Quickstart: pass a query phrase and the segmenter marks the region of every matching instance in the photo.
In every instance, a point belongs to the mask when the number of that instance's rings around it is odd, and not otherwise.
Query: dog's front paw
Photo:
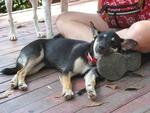
[[[40,38],[46,38],[46,37],[45,33],[41,32],[38,32],[37,37]]]
[[[23,90],[21,91],[26,91],[27,89],[27,84],[25,83],[21,83],[18,85],[18,89]]]
[[[63,94],[65,98],[65,100],[69,100],[73,98],[73,94],[74,95],[72,90],[70,88],[69,90],[63,91]]]
[[[94,90],[89,90],[87,91],[88,97],[89,99],[93,101],[96,101],[96,91]]]
[[[88,86],[87,84],[86,91],[87,89],[88,98],[92,100],[93,101],[97,100],[96,99],[96,94],[95,87],[93,85],[89,84]]]
[[[10,34],[9,36],[9,40],[14,41],[18,40],[17,39],[17,36],[16,38],[15,34]]]

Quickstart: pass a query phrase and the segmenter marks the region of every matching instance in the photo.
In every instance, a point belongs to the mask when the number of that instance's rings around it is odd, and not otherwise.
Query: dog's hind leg
[[[35,30],[38,38],[45,38],[45,34],[42,32],[40,30],[38,22],[37,10],[38,4],[38,0],[30,0],[31,4],[32,4],[33,12],[33,18],[35,26]]]
[[[21,83],[20,84],[22,77],[20,80],[20,76],[21,78],[23,74],[24,77],[26,73],[25,72],[23,67],[22,69],[18,71],[12,79],[11,82],[11,88],[13,89],[19,87],[19,84],[22,88],[22,90],[26,90],[27,88],[27,86],[24,81]],[[21,85],[22,83],[22,87]],[[21,89],[20,87],[19,89]]]
[[[12,12],[12,0],[5,0],[5,3],[8,14],[8,18],[10,29],[9,39],[12,41],[13,41],[17,40],[16,36],[15,29],[13,21]]]
[[[25,79],[26,75],[29,75],[34,73],[38,71],[46,65],[42,62],[42,61],[44,57],[44,50],[39,50],[41,51],[40,53],[36,53],[33,48],[33,52],[32,50],[29,51],[33,53],[32,54],[28,54],[28,52],[25,54],[22,53],[18,58],[17,62],[21,65],[21,68],[14,77],[11,82],[11,84],[12,88],[16,88],[17,87],[22,90],[26,90],[27,88],[27,84],[25,83]]]
[[[27,84],[25,82],[25,76],[27,75],[27,71],[29,71],[24,68],[21,69],[21,70],[17,72],[18,77],[17,78],[18,83],[17,81],[18,85],[17,83],[19,89],[22,90],[27,90]]]
[[[42,0],[43,9],[44,11],[45,22],[47,37],[48,39],[52,38],[53,34],[52,27],[51,12],[51,6],[52,0]]]
[[[19,70],[17,74],[18,76],[17,80],[18,78],[18,88],[21,90],[26,90],[27,88],[27,84],[25,83],[25,79],[26,75],[30,75],[35,73],[39,71],[39,70],[45,66],[45,65],[46,64],[42,63],[37,62],[40,60],[36,59],[37,60],[29,60],[27,65],[24,66],[26,67],[23,67],[20,71]]]
[[[19,86],[21,90],[26,90],[27,86],[25,82],[26,81],[22,79],[25,79],[24,75],[25,77],[24,73],[25,74],[31,75],[37,72],[45,66],[45,63],[42,62],[32,68],[32,70],[28,71],[30,70],[26,71],[29,73],[25,73],[25,71],[23,69],[17,72],[17,74],[12,78],[11,83],[11,88],[13,88],[13,89],[18,87]],[[18,82],[19,80],[19,84]]]
[[[73,95],[72,86],[71,79],[71,75],[69,74],[67,75],[65,75],[59,76],[59,78],[63,88],[62,91],[63,96],[64,94],[65,100],[69,100],[72,99]]]
[[[96,81],[96,76],[94,70],[95,72],[95,69],[91,69],[85,76],[84,78],[85,80],[85,84],[88,96],[91,100],[95,101],[96,99],[96,93],[95,89]]]

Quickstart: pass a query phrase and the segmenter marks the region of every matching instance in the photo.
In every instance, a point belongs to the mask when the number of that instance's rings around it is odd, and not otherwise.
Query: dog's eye
[[[114,44],[115,43],[115,39],[116,38],[112,37],[111,42],[111,44]]]
[[[111,41],[115,41],[115,39],[116,38],[112,37]]]

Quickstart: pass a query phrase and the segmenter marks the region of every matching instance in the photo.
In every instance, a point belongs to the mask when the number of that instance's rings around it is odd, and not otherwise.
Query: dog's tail
[[[16,63],[16,67],[10,68],[6,68],[0,71],[1,74],[9,75],[16,74],[18,70],[22,69],[21,68],[21,65],[17,64]]]

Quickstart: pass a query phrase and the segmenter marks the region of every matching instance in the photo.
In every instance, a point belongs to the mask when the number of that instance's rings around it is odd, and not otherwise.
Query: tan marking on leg
[[[11,83],[11,88],[13,88],[13,89],[18,87],[18,88],[22,90],[26,90],[27,88],[27,86],[24,80],[25,78],[25,72],[23,67],[22,69],[18,71],[14,77],[12,78]]]
[[[70,100],[71,99],[73,95],[72,86],[71,80],[71,76],[69,74],[67,75],[59,76],[59,78],[63,88],[62,93],[65,97],[66,100]]]
[[[18,88],[22,90],[27,90],[27,84],[25,82],[25,77],[27,74],[25,69],[23,68],[17,73],[18,75]]]
[[[37,68],[34,70],[34,67],[38,66],[39,64],[40,66],[40,63],[44,56],[44,50],[41,50],[40,55],[41,56],[34,58],[36,57],[32,57],[28,59],[25,63],[26,65],[17,73],[18,75],[18,88],[22,90],[27,90],[27,84],[25,82],[25,77],[30,74],[34,74],[32,73],[39,71],[40,67],[41,69],[43,65],[44,66],[44,64],[41,66]]]

